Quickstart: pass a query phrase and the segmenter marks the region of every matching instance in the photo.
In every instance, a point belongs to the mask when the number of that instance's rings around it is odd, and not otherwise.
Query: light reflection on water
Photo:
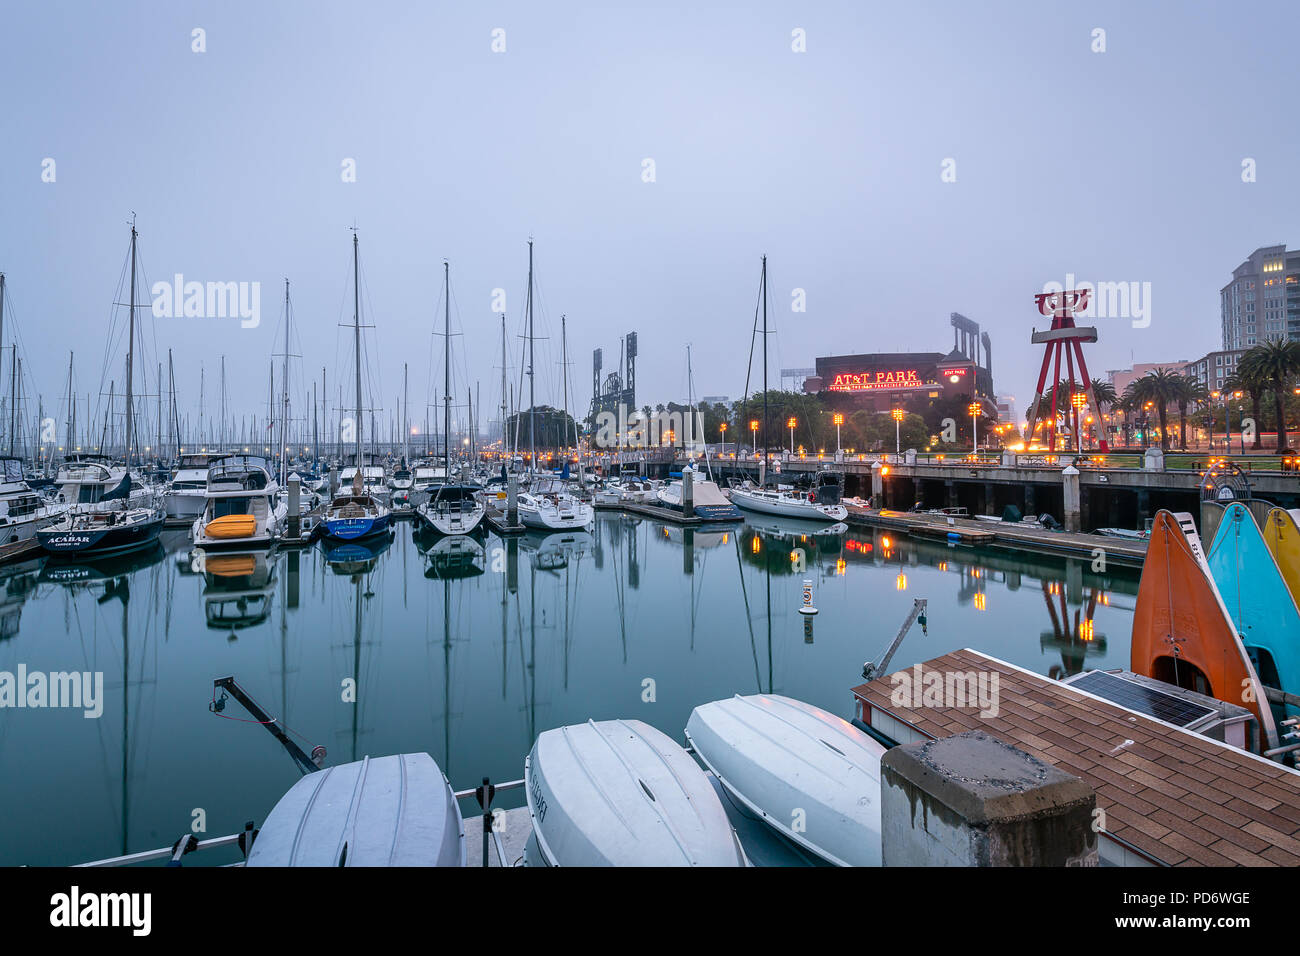
[[[880,655],[920,596],[928,599],[928,634],[914,627],[891,662],[891,671],[966,646],[1054,677],[1091,667],[1126,666],[1137,572],[1115,568],[1095,575],[1089,563],[949,546],[867,529],[829,534],[778,518],[705,532],[602,512],[592,532],[477,542],[427,541],[405,524],[377,547],[193,558],[184,532],[167,532],[156,551],[81,567],[34,562],[0,569],[0,671],[103,671],[105,707],[100,719],[85,719],[79,709],[0,709],[0,819],[5,820],[0,864],[58,864],[169,845],[188,830],[195,812],[205,814],[208,836],[239,831],[247,820],[260,821],[299,774],[283,747],[231,699],[219,719],[209,711],[214,679],[230,675],[272,715],[283,720],[305,751],[323,744],[333,765],[371,753],[431,752],[457,789],[517,778],[536,733],[564,724],[617,717],[642,718],[679,740],[692,706],[721,697],[763,691],[798,697],[848,717],[863,661]],[[797,612],[806,578],[820,613],[809,621]],[[356,704],[344,700],[354,678]]]

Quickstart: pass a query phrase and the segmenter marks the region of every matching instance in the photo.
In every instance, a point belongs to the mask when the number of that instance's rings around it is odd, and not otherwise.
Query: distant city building
[[[779,370],[780,376],[781,386],[783,390],[787,390],[787,383],[791,386],[796,387],[808,377],[816,374],[816,368],[782,368]]]
[[[1128,369],[1108,370],[1107,375],[1117,394],[1122,395],[1131,383],[1151,372],[1161,368],[1176,372],[1181,371],[1192,363],[1184,360],[1155,363],[1139,363]]]
[[[703,396],[700,401],[710,406],[719,404],[724,405],[730,405],[730,398],[726,396]]]
[[[1232,279],[1221,291],[1221,318],[1222,348],[1225,352],[1246,349],[1265,342],[1291,339],[1300,341],[1300,251],[1295,250],[1288,252],[1284,244],[1258,248],[1249,258],[1234,270]]]
[[[1014,395],[1008,394],[999,394],[996,399],[996,404],[998,416],[998,421],[1002,423],[1013,423],[1017,421],[1016,406],[1016,399]]]
[[[919,396],[931,400],[965,395],[977,397],[993,411],[991,373],[961,351],[948,352],[876,353],[816,358],[816,374],[805,379],[804,390],[808,394],[828,393],[840,399],[837,407],[889,411]]]
[[[1211,391],[1222,391],[1225,379],[1235,371],[1241,357],[1247,349],[1236,349],[1225,351],[1217,351],[1209,353],[1205,356],[1188,364],[1185,371]]]

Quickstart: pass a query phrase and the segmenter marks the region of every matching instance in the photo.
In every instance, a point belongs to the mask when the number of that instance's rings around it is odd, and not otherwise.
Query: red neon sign
[[[922,380],[915,369],[856,373],[842,373],[836,374],[829,390],[850,392],[874,390],[920,388],[925,387],[927,383]]]

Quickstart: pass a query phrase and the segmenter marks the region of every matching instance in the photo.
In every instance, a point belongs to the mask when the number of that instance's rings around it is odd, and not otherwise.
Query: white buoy
[[[813,583],[811,579],[804,579],[802,587],[802,606],[798,608],[799,613],[806,615],[817,615],[818,609],[812,604],[813,594]]]

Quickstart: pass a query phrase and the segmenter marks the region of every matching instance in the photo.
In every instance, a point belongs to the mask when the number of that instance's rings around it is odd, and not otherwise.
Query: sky
[[[1092,375],[1137,363],[1191,359],[1219,346],[1218,290],[1256,247],[1300,243],[1300,129],[1294,110],[1299,5],[1293,2],[941,3],[643,3],[31,2],[5,0],[0,49],[0,270],[7,275],[4,347],[18,337],[26,396],[59,403],[72,350],[79,396],[120,389],[125,309],[115,308],[135,214],[145,281],[258,282],[261,320],[140,314],[146,391],[156,390],[156,365],[172,350],[181,414],[197,417],[201,366],[210,416],[224,355],[230,413],[265,416],[271,365],[283,351],[283,280],[292,281],[294,405],[323,371],[332,406],[341,382],[351,385],[351,242],[355,226],[361,253],[368,404],[393,415],[407,366],[413,419],[442,387],[442,261],[450,262],[454,394],[475,390],[491,419],[501,400],[501,310],[506,310],[510,383],[518,389],[530,236],[535,241],[537,402],[561,405],[561,315],[569,363],[569,407],[584,413],[591,397],[591,349],[602,346],[610,369],[626,331],[639,332],[638,404],[686,398],[686,345],[692,345],[694,394],[739,396],[744,388],[762,255],[769,261],[771,368],[811,366],[819,354],[952,348],[949,313],[962,312],[991,334],[995,390],[1028,398],[1039,366],[1034,296],[1052,281],[1133,282],[1149,294],[1147,319],[1098,317],[1099,343],[1086,347]]]

